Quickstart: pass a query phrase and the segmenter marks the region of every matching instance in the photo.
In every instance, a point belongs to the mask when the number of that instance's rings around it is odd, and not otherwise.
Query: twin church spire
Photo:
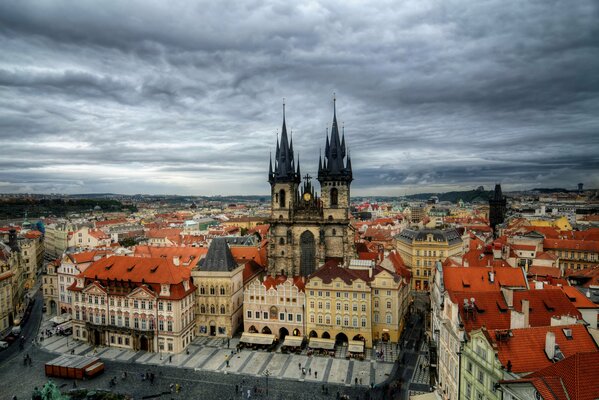
[[[330,138],[327,131],[325,147],[324,163],[321,155],[319,155],[318,176],[318,181],[339,180],[350,182],[353,180],[351,161],[349,154],[346,154],[346,147],[344,133],[344,129],[340,138],[336,114],[336,99],[334,99],[334,112]],[[277,182],[293,182],[300,183],[301,177],[299,157],[296,166],[293,148],[293,137],[290,141],[287,134],[285,114],[285,104],[283,104],[283,121],[281,139],[277,138],[274,166],[271,157],[269,168],[269,181],[271,184]]]

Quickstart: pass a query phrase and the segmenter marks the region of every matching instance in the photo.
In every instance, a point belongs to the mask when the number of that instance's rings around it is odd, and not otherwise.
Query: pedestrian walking
[[[301,363],[298,363],[298,369],[302,370],[301,369]]]
[[[239,389],[239,387],[237,383],[235,386],[235,393],[238,393]]]
[[[227,348],[231,347],[230,346],[230,340],[228,337],[227,342]]]
[[[247,389],[247,399],[250,399],[251,397],[251,390],[249,389]]]
[[[309,368],[309,371],[308,369],[309,372],[310,377],[311,375],[311,368]]]
[[[317,372],[316,370],[314,375],[315,379],[317,379]]]

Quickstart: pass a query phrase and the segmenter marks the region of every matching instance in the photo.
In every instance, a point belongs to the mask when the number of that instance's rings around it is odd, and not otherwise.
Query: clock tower
[[[325,262],[331,259],[346,262],[355,257],[354,242],[354,231],[349,221],[350,187],[353,177],[350,158],[346,151],[344,134],[340,139],[336,116],[336,108],[334,103],[333,123],[330,138],[327,133],[324,160],[320,157],[318,168],[318,181],[321,187],[322,197],[317,194],[310,175],[306,174],[300,187],[301,180],[299,160],[296,167],[293,152],[293,143],[288,144],[286,128],[285,111],[283,111],[283,128],[281,139],[277,141],[274,167],[271,159],[269,169],[269,182],[271,186],[271,210],[269,240],[269,261],[268,272],[272,274],[297,275],[308,276]]]

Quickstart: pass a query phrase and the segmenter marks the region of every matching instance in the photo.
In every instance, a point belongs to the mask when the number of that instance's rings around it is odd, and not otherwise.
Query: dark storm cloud
[[[206,2],[190,3],[26,1],[0,3],[0,191],[95,191],[212,194],[267,193],[266,170],[281,122],[281,98],[286,97],[288,121],[304,172],[314,173],[327,126],[331,125],[333,90],[338,92],[338,118],[345,123],[356,178],[354,194],[394,194],[463,188],[502,182],[508,190],[541,186],[572,186],[574,182],[585,182],[587,187],[599,185],[599,117],[599,12],[596,2],[529,1],[520,3],[429,0],[364,4],[340,2]]]

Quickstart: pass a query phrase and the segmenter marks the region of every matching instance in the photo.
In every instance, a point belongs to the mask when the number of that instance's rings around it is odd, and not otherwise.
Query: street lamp
[[[269,395],[268,384],[268,378],[271,374],[269,370],[267,369],[262,373],[265,375],[266,379],[266,392],[267,396]]]

